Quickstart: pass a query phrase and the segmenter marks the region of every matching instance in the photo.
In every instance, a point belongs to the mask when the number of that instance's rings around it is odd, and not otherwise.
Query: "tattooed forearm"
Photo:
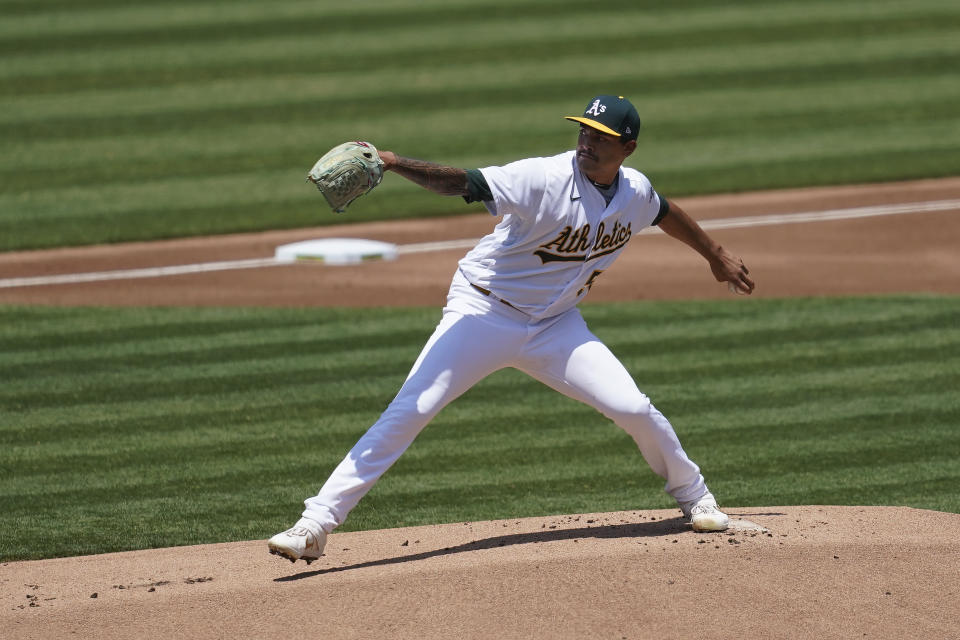
[[[387,168],[409,180],[435,193],[443,195],[468,195],[467,182],[465,169],[449,167],[425,161],[396,156],[396,162]]]

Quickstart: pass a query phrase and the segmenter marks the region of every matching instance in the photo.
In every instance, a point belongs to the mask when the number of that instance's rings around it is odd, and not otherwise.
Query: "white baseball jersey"
[[[586,294],[596,277],[611,265],[633,234],[655,222],[662,203],[645,175],[631,168],[621,167],[617,191],[609,205],[600,193],[578,169],[573,150],[551,157],[520,160],[501,167],[489,167],[480,169],[494,198],[483,203],[492,214],[502,216],[501,222],[460,261],[460,269],[469,282],[487,289],[534,319],[554,316],[576,305]]]

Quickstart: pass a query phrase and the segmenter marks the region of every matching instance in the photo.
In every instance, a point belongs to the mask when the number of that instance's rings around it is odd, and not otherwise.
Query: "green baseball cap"
[[[605,133],[623,138],[625,140],[636,140],[638,135],[641,124],[639,115],[633,104],[623,96],[603,95],[597,95],[587,106],[582,116],[568,116],[564,119],[578,122]]]

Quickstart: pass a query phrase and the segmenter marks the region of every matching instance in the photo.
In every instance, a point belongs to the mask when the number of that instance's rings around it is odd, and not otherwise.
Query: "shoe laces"
[[[695,515],[710,514],[719,513],[719,510],[716,504],[710,503],[702,503],[695,505],[691,508],[690,513],[691,516]]]

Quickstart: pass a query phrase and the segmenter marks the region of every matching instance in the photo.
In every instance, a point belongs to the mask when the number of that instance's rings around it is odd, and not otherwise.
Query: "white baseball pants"
[[[698,466],[687,457],[670,423],[638,388],[627,370],[602,342],[591,333],[577,308],[541,321],[531,321],[531,317],[475,290],[458,271],[452,284],[442,319],[420,354],[402,388],[374,425],[365,433],[337,467],[316,496],[306,500],[303,516],[319,523],[328,533],[344,522],[349,512],[412,443],[418,434],[441,409],[489,374],[506,367],[515,367],[565,395],[596,408],[631,435],[651,469],[666,480],[665,491],[680,502],[698,499],[708,491]]]

